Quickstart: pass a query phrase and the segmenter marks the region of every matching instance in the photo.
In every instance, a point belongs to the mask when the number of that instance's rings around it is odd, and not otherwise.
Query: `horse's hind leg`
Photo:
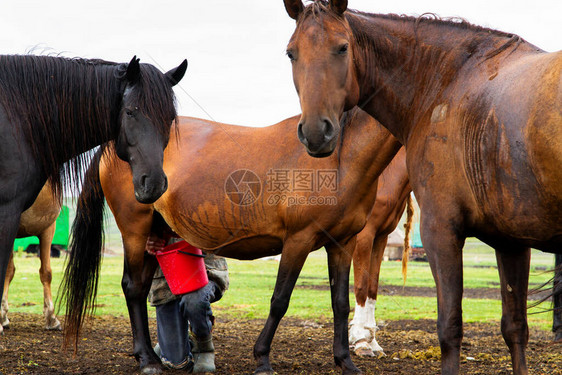
[[[496,248],[496,255],[500,277],[502,301],[502,313],[501,328],[504,339],[510,350],[514,375],[520,375],[528,373],[526,362],[525,353],[529,335],[527,321],[527,299],[528,283],[530,263],[530,248],[523,248],[514,250],[513,248],[500,249]]]
[[[10,322],[7,315],[9,310],[8,297],[9,285],[13,279],[15,272],[15,267],[13,257],[13,251],[10,256],[5,279],[3,291],[3,295],[1,303],[1,324],[4,329],[8,329]]]
[[[52,279],[52,271],[50,261],[51,251],[51,247],[56,228],[56,222],[53,222],[53,224],[40,234],[39,238],[40,242],[40,255],[41,265],[39,270],[40,278],[43,288],[44,305],[43,309],[45,320],[45,328],[48,330],[61,330],[61,324],[55,315],[54,310],[54,305],[52,299],[51,285]]]
[[[349,336],[350,346],[356,355],[363,356],[375,356],[374,351],[383,353],[383,349],[377,343],[375,337],[376,326],[375,313],[376,298],[378,287],[378,277],[380,269],[380,264],[379,260],[382,261],[382,254],[378,254],[380,243],[381,241],[374,240],[376,234],[366,228],[357,235],[355,250],[353,254],[354,276],[354,291],[356,299],[355,310],[353,319],[349,325]],[[384,252],[385,240],[381,251]]]
[[[335,362],[342,370],[342,374],[353,374],[360,373],[359,369],[355,366],[350,357],[347,324],[350,310],[349,299],[349,274],[351,266],[351,262],[356,242],[355,236],[342,245],[338,243],[333,243],[325,247],[328,255],[328,265],[331,294],[332,306],[334,318],[334,338],[333,349]]]
[[[388,235],[378,235],[375,239],[372,252],[370,268],[370,275],[368,295],[367,303],[370,307],[368,324],[366,324],[366,328],[372,333],[372,339],[369,343],[373,352],[384,354],[383,348],[378,343],[375,336],[378,329],[376,324],[375,313],[376,303],[378,292],[381,265],[388,239]]]
[[[273,374],[274,372],[271,366],[269,356],[272,341],[276,330],[289,305],[290,298],[296,282],[306,259],[311,249],[304,246],[310,239],[294,236],[285,241],[282,254],[279,265],[276,283],[271,300],[269,316],[254,346],[254,357],[257,362],[257,367],[254,374]]]

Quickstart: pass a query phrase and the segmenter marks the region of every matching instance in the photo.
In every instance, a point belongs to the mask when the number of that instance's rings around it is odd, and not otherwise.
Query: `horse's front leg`
[[[496,255],[501,286],[502,304],[502,313],[501,328],[503,337],[510,350],[514,375],[523,375],[528,373],[525,355],[525,351],[528,341],[529,334],[527,322],[527,297],[530,262],[530,248],[515,249],[511,248],[496,248]]]
[[[51,254],[51,247],[56,228],[56,222],[53,222],[51,226],[41,233],[39,237],[40,243],[40,256],[41,264],[39,272],[41,281],[43,288],[44,305],[43,309],[45,320],[45,328],[48,330],[61,330],[61,324],[57,318],[54,311],[54,305],[52,299],[51,283],[52,281],[52,270],[50,262]]]
[[[147,302],[147,298],[151,285],[154,272],[157,266],[157,262],[155,257],[145,252],[146,237],[142,236],[135,236],[139,238],[124,238],[124,246],[125,254],[124,271],[122,281],[122,286],[125,296],[130,319],[133,337],[133,353],[135,357],[139,362],[141,370],[143,374],[153,374],[162,372],[161,361],[152,348],[148,324]]]
[[[273,295],[271,299],[270,312],[264,327],[254,345],[254,357],[257,362],[257,367],[254,374],[273,374],[274,372],[271,366],[269,355],[271,348],[271,344],[276,330],[289,305],[291,295],[301,270],[308,255],[311,250],[310,246],[307,246],[308,239],[301,236],[293,236],[285,241],[279,265],[277,277]]]
[[[374,326],[374,322],[372,317],[374,317],[374,305],[373,301],[369,300],[369,293],[372,275],[371,277],[372,250],[375,233],[369,227],[365,227],[356,237],[356,242],[355,249],[353,253],[354,279],[355,309],[353,318],[349,325],[349,338],[350,346],[356,355],[363,356],[375,356],[370,344],[374,338],[373,333],[369,330],[369,326]]]
[[[328,257],[328,267],[331,292],[332,306],[334,317],[334,338],[333,349],[335,362],[342,370],[342,374],[351,374],[360,373],[359,369],[353,364],[350,356],[348,334],[347,327],[350,308],[349,303],[349,275],[353,253],[357,241],[355,236],[342,245],[338,243],[333,243],[326,246]]]
[[[437,293],[438,315],[437,326],[442,358],[441,367],[443,375],[459,374],[460,365],[460,351],[463,334],[462,309],[463,279],[463,272],[462,249],[465,238],[460,236],[457,231],[459,226],[453,224],[452,220],[442,218],[436,215],[422,213],[421,234],[424,246],[436,285]]]

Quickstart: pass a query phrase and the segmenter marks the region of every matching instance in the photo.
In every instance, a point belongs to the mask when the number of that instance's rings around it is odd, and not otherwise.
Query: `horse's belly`
[[[39,217],[32,215],[25,215],[26,211],[22,215],[17,235],[17,239],[18,238],[33,236],[37,236],[39,235],[53,224],[58,217],[58,213],[54,215],[40,216]]]
[[[482,235],[484,240],[485,238],[496,239],[506,239],[527,246],[540,249],[556,248],[557,246],[562,252],[562,211],[552,208],[536,206],[532,204],[525,204],[522,201],[517,209],[505,210],[501,212],[488,205],[479,207],[481,214],[477,222],[471,225],[471,230],[478,238],[478,234]]]
[[[283,241],[278,238],[266,235],[253,237],[242,239],[216,249],[212,250],[214,254],[225,257],[243,260],[251,260],[269,256],[279,255],[283,249]]]
[[[20,223],[17,235],[17,238],[32,236],[38,236],[53,224],[59,215],[61,207],[57,200],[55,199],[49,184],[47,183],[40,192],[33,205],[21,214]]]

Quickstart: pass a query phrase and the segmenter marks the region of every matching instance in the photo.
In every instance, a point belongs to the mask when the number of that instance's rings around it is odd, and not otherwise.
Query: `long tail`
[[[540,295],[540,298],[536,301],[528,304],[527,309],[538,308],[544,301],[552,300],[554,306],[552,309],[548,308],[542,308],[535,312],[527,314],[536,314],[552,310],[554,315],[554,321],[561,321],[562,311],[562,254],[555,254],[555,268],[540,273],[547,273],[554,272],[554,276],[547,281],[527,291],[529,296],[536,295]]]
[[[406,223],[404,225],[405,229],[404,248],[402,259],[402,272],[404,285],[406,283],[407,275],[407,266],[411,248],[410,245],[410,240],[412,228],[413,219],[414,215],[414,206],[412,200],[412,196],[410,192],[407,199],[407,203],[406,207],[407,217]]]
[[[102,154],[101,150],[95,154],[85,175],[82,190],[78,200],[77,212],[71,231],[71,241],[69,247],[69,256],[61,285],[62,298],[66,303],[66,317],[64,327],[64,347],[68,347],[69,343],[73,340],[76,354],[80,330],[85,318],[93,314],[94,310],[94,303],[97,291],[104,239],[103,227],[104,207],[104,196],[99,177],[99,163]]]

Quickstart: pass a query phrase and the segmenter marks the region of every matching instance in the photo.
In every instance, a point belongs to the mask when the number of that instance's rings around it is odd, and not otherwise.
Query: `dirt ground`
[[[78,354],[74,359],[71,352],[66,353],[61,350],[62,333],[43,330],[42,316],[15,313],[10,315],[11,327],[0,339],[0,372],[5,375],[20,374],[139,374],[137,363],[132,355],[132,343],[128,317],[96,317],[87,327],[80,342]],[[439,353],[434,321],[390,321],[377,332],[378,341],[385,350],[387,356],[379,358],[361,358],[353,356],[354,363],[366,374],[439,374]],[[332,323],[319,323],[294,319],[283,319],[273,343],[271,359],[277,374],[339,374],[333,363],[332,354]],[[253,372],[254,366],[252,355],[253,343],[263,326],[264,320],[225,320],[218,316],[215,331],[217,374],[248,374]],[[477,324],[465,324],[461,374],[511,374],[509,354],[497,325]],[[531,374],[562,374],[562,345],[551,343],[552,336],[548,332],[531,330],[527,355]],[[150,319],[151,331],[155,333],[155,320]],[[180,371],[165,371],[171,374]]]

